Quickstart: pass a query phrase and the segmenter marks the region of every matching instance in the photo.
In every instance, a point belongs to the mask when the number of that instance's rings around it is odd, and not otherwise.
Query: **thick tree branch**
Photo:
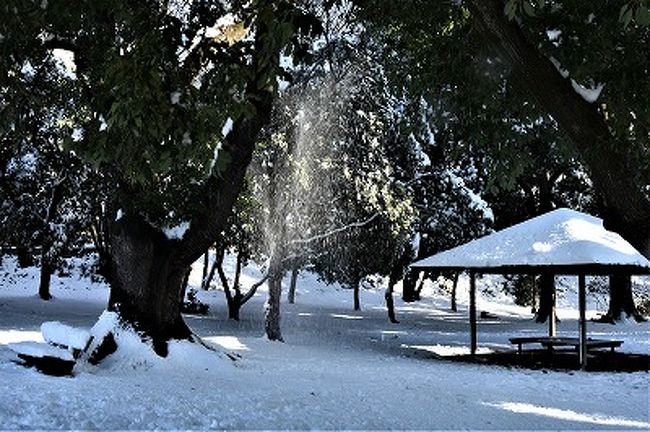
[[[650,257],[650,201],[634,178],[635,173],[640,171],[636,166],[634,158],[630,156],[629,143],[621,142],[613,136],[596,104],[589,103],[574,91],[569,79],[562,76],[549,59],[543,56],[535,46],[529,41],[516,23],[507,19],[504,14],[504,3],[500,0],[468,0],[466,4],[470,11],[476,28],[483,36],[492,40],[499,51],[510,64],[514,81],[525,91],[535,98],[541,107],[549,113],[572,141],[576,150],[589,170],[596,189],[603,195],[609,212],[604,219],[609,228],[617,231],[646,255]]]

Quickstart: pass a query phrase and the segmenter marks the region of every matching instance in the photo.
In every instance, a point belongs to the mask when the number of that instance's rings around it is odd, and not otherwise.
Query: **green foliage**
[[[433,111],[430,119],[432,132],[444,155],[451,155],[460,163],[471,153],[478,168],[486,173],[483,177],[484,185],[474,185],[494,193],[517,190],[520,181],[540,166],[535,149],[552,149],[552,155],[570,164],[575,157],[572,144],[537,104],[511,80],[509,66],[474,25],[465,7],[443,2],[424,2],[412,0],[399,3],[401,8],[390,8],[386,1],[362,1],[369,28],[386,42],[388,55],[382,60],[389,68],[389,76],[396,92],[405,91],[414,102],[422,95]],[[504,2],[504,13],[513,18],[542,55],[552,59],[570,74],[574,87],[588,89],[604,86],[596,102],[616,140],[625,147],[643,169],[630,174],[640,186],[650,183],[650,115],[645,95],[650,94],[647,46],[650,46],[650,31],[647,26],[637,25],[624,26],[618,19],[621,2],[607,1],[593,3],[588,1],[567,2],[518,0]],[[636,15],[646,3],[633,1],[622,6]],[[419,115],[412,109],[409,115]]]
[[[21,96],[31,93],[31,85],[21,80],[21,69],[30,66],[39,76],[57,68],[56,49],[73,56],[73,67],[68,80],[49,79],[46,85],[55,88],[69,87],[69,106],[62,108],[61,123],[69,133],[61,138],[67,147],[99,169],[112,171],[120,181],[120,194],[116,199],[124,209],[145,213],[151,222],[163,224],[179,219],[187,219],[204,205],[208,177],[221,175],[230,162],[230,152],[218,151],[219,159],[213,161],[215,150],[223,141],[222,128],[228,118],[235,120],[255,115],[255,104],[250,95],[262,89],[274,92],[278,75],[277,56],[286,47],[290,50],[308,43],[310,36],[319,30],[317,20],[290,1],[255,1],[224,6],[220,1],[198,0],[185,4],[176,2],[111,0],[104,2],[57,0],[28,2],[9,0],[0,6],[4,18],[0,24],[0,87]],[[15,119],[8,102],[2,106],[2,119],[10,123]],[[216,26],[227,13],[233,23]],[[205,35],[209,26],[214,35]]]

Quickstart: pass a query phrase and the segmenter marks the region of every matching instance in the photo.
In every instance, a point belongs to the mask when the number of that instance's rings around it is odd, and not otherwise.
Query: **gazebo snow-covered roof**
[[[410,267],[414,270],[450,270],[459,271],[470,270],[470,302],[471,354],[475,354],[477,345],[476,300],[476,273],[515,274],[552,274],[577,275],[579,280],[580,337],[579,352],[580,363],[584,369],[587,360],[586,305],[586,275],[632,274],[650,274],[650,262],[618,234],[605,229],[602,220],[587,214],[564,208],[560,208],[505,229],[415,262]],[[549,321],[549,338],[555,338],[555,321],[552,317]]]
[[[559,274],[607,274],[621,272],[632,274],[650,274],[650,261],[643,256],[631,245],[618,234],[605,229],[601,219],[587,214],[564,208],[560,208],[505,229],[410,264],[412,269],[471,270],[486,273],[537,273],[544,270]]]

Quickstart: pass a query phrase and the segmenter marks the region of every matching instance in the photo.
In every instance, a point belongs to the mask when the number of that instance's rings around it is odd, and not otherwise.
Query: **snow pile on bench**
[[[20,355],[29,357],[42,359],[47,357],[59,359],[65,361],[70,361],[74,362],[74,357],[72,353],[67,350],[50,345],[36,342],[20,342],[18,343],[14,343],[7,345],[10,349]]]
[[[89,341],[91,335],[87,330],[73,327],[63,324],[57,321],[50,322],[46,322],[41,325],[41,332],[45,341],[53,345],[67,347],[74,350],[81,350],[85,349]]]
[[[27,367],[33,367],[46,374],[57,376],[71,375],[77,360],[85,349],[89,346],[92,339],[91,334],[86,330],[72,327],[56,321],[52,322],[46,322],[41,325],[41,333],[46,343],[30,342],[24,342],[9,344],[8,346],[22,360],[21,364]]]

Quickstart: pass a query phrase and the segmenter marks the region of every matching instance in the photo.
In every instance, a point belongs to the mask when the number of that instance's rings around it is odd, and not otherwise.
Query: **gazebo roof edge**
[[[424,271],[427,270],[448,271],[460,272],[467,271],[472,271],[483,274],[533,274],[550,273],[558,275],[580,275],[580,274],[597,276],[598,275],[623,274],[630,275],[650,275],[650,268],[644,267],[625,265],[605,265],[594,263],[587,264],[555,265],[527,265],[495,266],[491,267],[481,266],[446,266],[424,265],[411,265],[412,269]]]

